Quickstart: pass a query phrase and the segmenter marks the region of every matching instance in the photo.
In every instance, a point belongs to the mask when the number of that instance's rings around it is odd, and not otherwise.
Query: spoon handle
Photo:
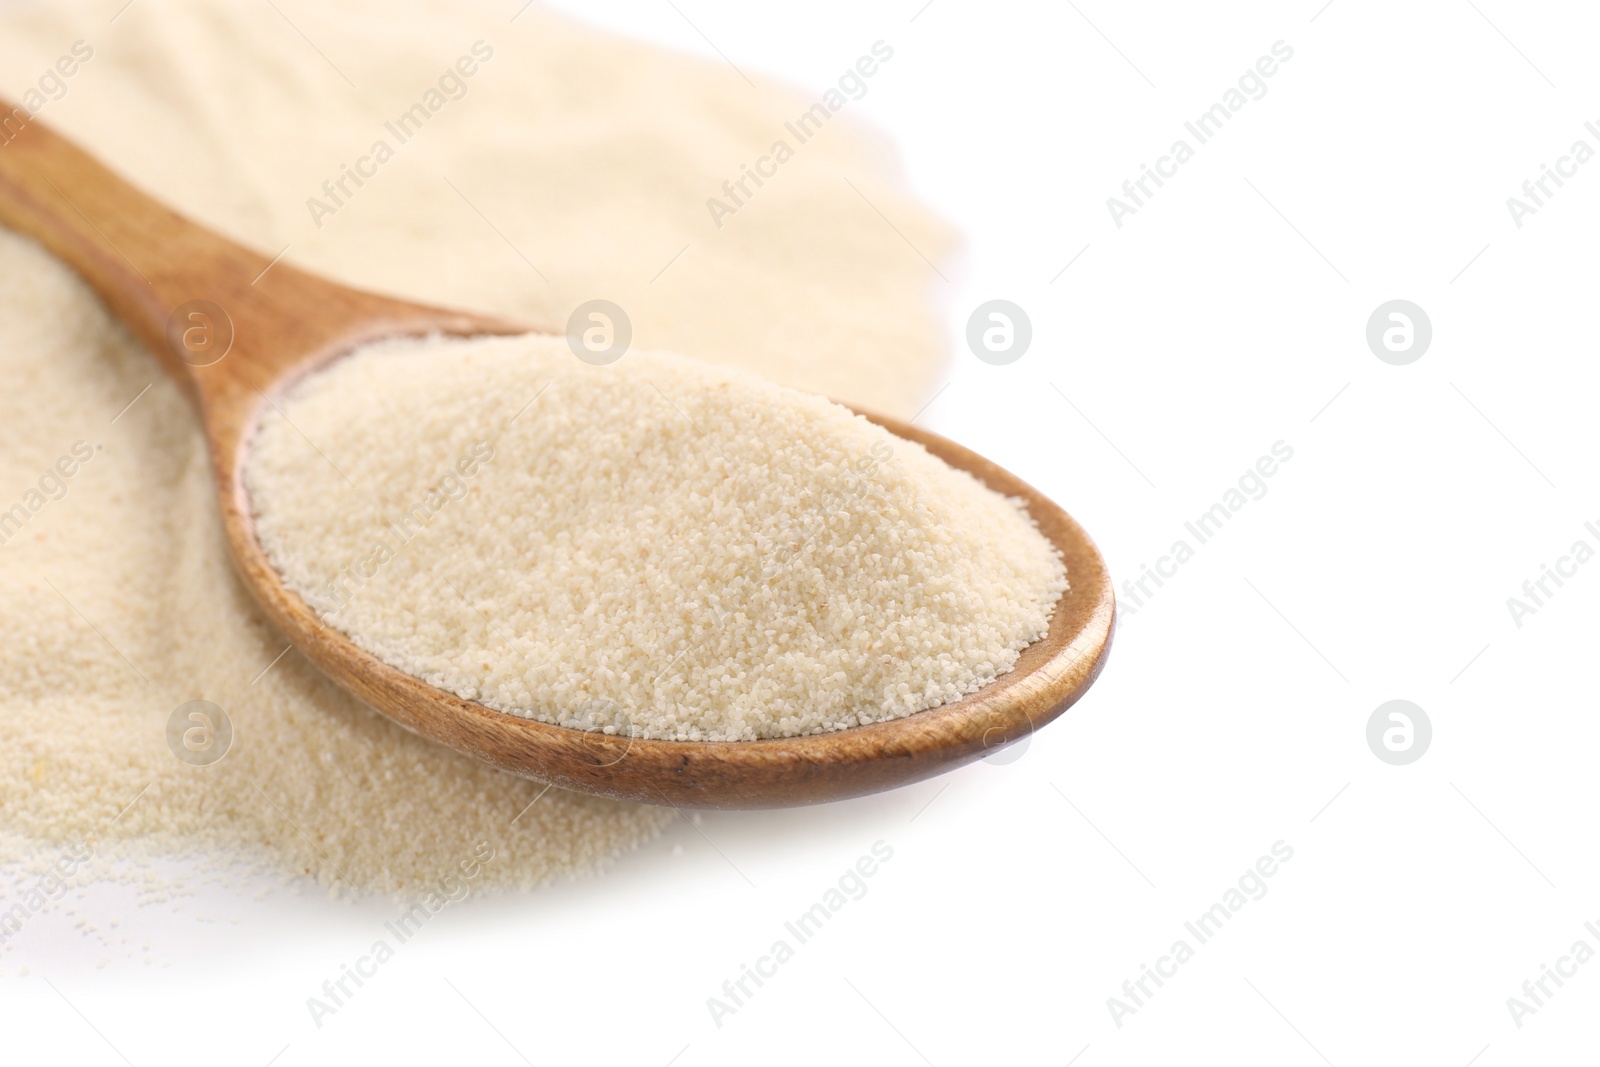
[[[0,223],[35,239],[79,273],[195,400],[204,419],[225,436],[239,415],[294,367],[307,365],[334,348],[388,332],[410,332],[438,321],[449,329],[457,316],[338,285],[231,241],[191,221],[136,188],[67,139],[0,98]]]
[[[77,271],[191,394],[197,394],[196,371],[204,356],[180,357],[169,337],[168,325],[176,309],[192,300],[207,299],[224,307],[237,291],[238,278],[250,279],[267,263],[261,256],[199,227],[133,187],[78,147],[0,99],[0,223],[33,238]],[[190,344],[216,344],[196,330],[203,324],[184,320],[179,339],[187,330]]]

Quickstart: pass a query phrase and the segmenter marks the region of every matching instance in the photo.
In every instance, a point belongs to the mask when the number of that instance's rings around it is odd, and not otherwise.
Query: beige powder
[[[915,409],[937,370],[937,328],[924,302],[934,274],[843,180],[846,175],[923,252],[937,260],[947,246],[942,231],[896,193],[878,152],[837,119],[720,231],[705,214],[704,199],[764,149],[783,120],[811,103],[764,84],[753,90],[728,68],[607,39],[530,9],[510,27],[500,6],[354,4],[294,11],[298,24],[359,88],[353,90],[270,6],[141,0],[108,26],[102,5],[9,5],[0,24],[0,90],[15,97],[78,38],[95,51],[40,117],[188,213],[262,250],[355,284],[559,324],[578,302],[602,294],[629,308],[639,346],[680,348],[799,387],[903,414]],[[585,869],[657,832],[663,812],[551,791],[520,781],[412,737],[335,689],[285,646],[238,587],[223,552],[201,439],[183,398],[68,271],[26,242],[0,232],[1,508],[43,502],[0,551],[0,801],[9,855],[90,837],[101,855],[120,849],[242,857],[339,885],[403,891],[452,869],[484,839],[501,850],[478,884],[525,885]],[[462,100],[451,103],[336,216],[314,227],[304,203],[481,38],[496,49]],[[234,750],[211,768],[186,767],[166,750],[162,731],[173,707],[199,697],[221,704],[235,721]],[[94,450],[56,500],[40,480],[81,441]]]
[[[818,733],[896,718],[959,699],[1010,669],[1023,647],[1043,636],[1066,581],[1059,556],[1018,505],[922,449],[828,400],[670,354],[630,353],[611,366],[589,366],[559,337],[396,340],[368,347],[297,383],[265,416],[247,454],[245,477],[260,540],[274,566],[330,623],[385,661],[438,687],[498,709],[562,725],[664,739],[734,741]]]

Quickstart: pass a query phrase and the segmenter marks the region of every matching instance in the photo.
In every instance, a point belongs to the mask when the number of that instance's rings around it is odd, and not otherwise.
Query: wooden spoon
[[[1087,535],[1068,514],[1015,476],[957,444],[899,421],[866,413],[868,418],[1009,496],[1022,498],[1043,532],[1064,555],[1071,587],[1056,607],[1047,636],[1025,649],[1013,670],[961,701],[894,721],[819,735],[744,742],[689,742],[634,739],[555,726],[496,711],[426,684],[380,661],[322,622],[270,565],[257,538],[241,476],[243,453],[268,396],[309,371],[377,338],[438,332],[454,335],[526,333],[538,327],[481,315],[423,306],[345,287],[277,262],[189,221],[131,186],[70,142],[34,121],[0,145],[0,222],[34,238],[80,273],[194,400],[209,443],[226,540],[240,577],[267,614],[300,652],[346,690],[410,730],[507,770],[577,791],[681,807],[758,808],[831,801],[915,782],[995,752],[1055,718],[1085,692],[1103,666],[1113,629],[1114,597],[1105,563]]]

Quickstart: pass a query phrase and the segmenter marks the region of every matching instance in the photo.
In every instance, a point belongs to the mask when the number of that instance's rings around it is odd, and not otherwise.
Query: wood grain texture
[[[1006,495],[1023,498],[1042,532],[1064,555],[1071,587],[1056,607],[1047,636],[1025,649],[1012,671],[959,702],[890,722],[798,738],[735,742],[678,742],[610,737],[508,715],[437,689],[378,660],[323,623],[313,609],[285,587],[257,541],[241,475],[243,451],[272,395],[309,371],[373,339],[436,332],[458,335],[551,332],[548,324],[526,324],[410,303],[347,288],[278,262],[198,226],[128,184],[69,142],[32,121],[0,145],[0,223],[33,237],[79,272],[194,399],[209,442],[226,541],[242,581],[298,651],[347,691],[416,733],[512,772],[583,792],[681,807],[752,808],[810,804],[861,795],[915,782],[985,756],[1049,723],[1084,694],[1105,663],[1114,625],[1114,594],[1104,561],[1086,533],[1066,512],[1010,473],[955,443],[893,419],[862,413]],[[169,327],[174,310],[199,299],[221,307],[232,330],[231,348],[220,361],[197,367]]]

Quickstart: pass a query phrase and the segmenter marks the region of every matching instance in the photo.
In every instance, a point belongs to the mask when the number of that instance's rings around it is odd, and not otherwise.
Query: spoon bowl
[[[431,686],[363,651],[285,585],[258,542],[242,472],[245,449],[272,397],[303,376],[370,342],[400,336],[559,333],[560,329],[406,302],[341,286],[239,245],[183,217],[130,185],[66,139],[32,121],[0,146],[0,222],[35,239],[79,272],[194,400],[209,447],[226,543],[243,584],[296,649],[340,686],[410,730],[503,769],[576,791],[677,807],[752,808],[800,805],[858,796],[914,782],[995,753],[1057,717],[1086,691],[1103,666],[1113,630],[1114,598],[1105,562],[1085,532],[1066,512],[1014,475],[957,444],[900,421],[866,412],[859,413],[1008,496],[1018,497],[1066,562],[1070,587],[1057,604],[1046,635],[1025,649],[1011,671],[957,702],[891,721],[794,738],[728,742],[662,741],[584,731],[506,714]]]

